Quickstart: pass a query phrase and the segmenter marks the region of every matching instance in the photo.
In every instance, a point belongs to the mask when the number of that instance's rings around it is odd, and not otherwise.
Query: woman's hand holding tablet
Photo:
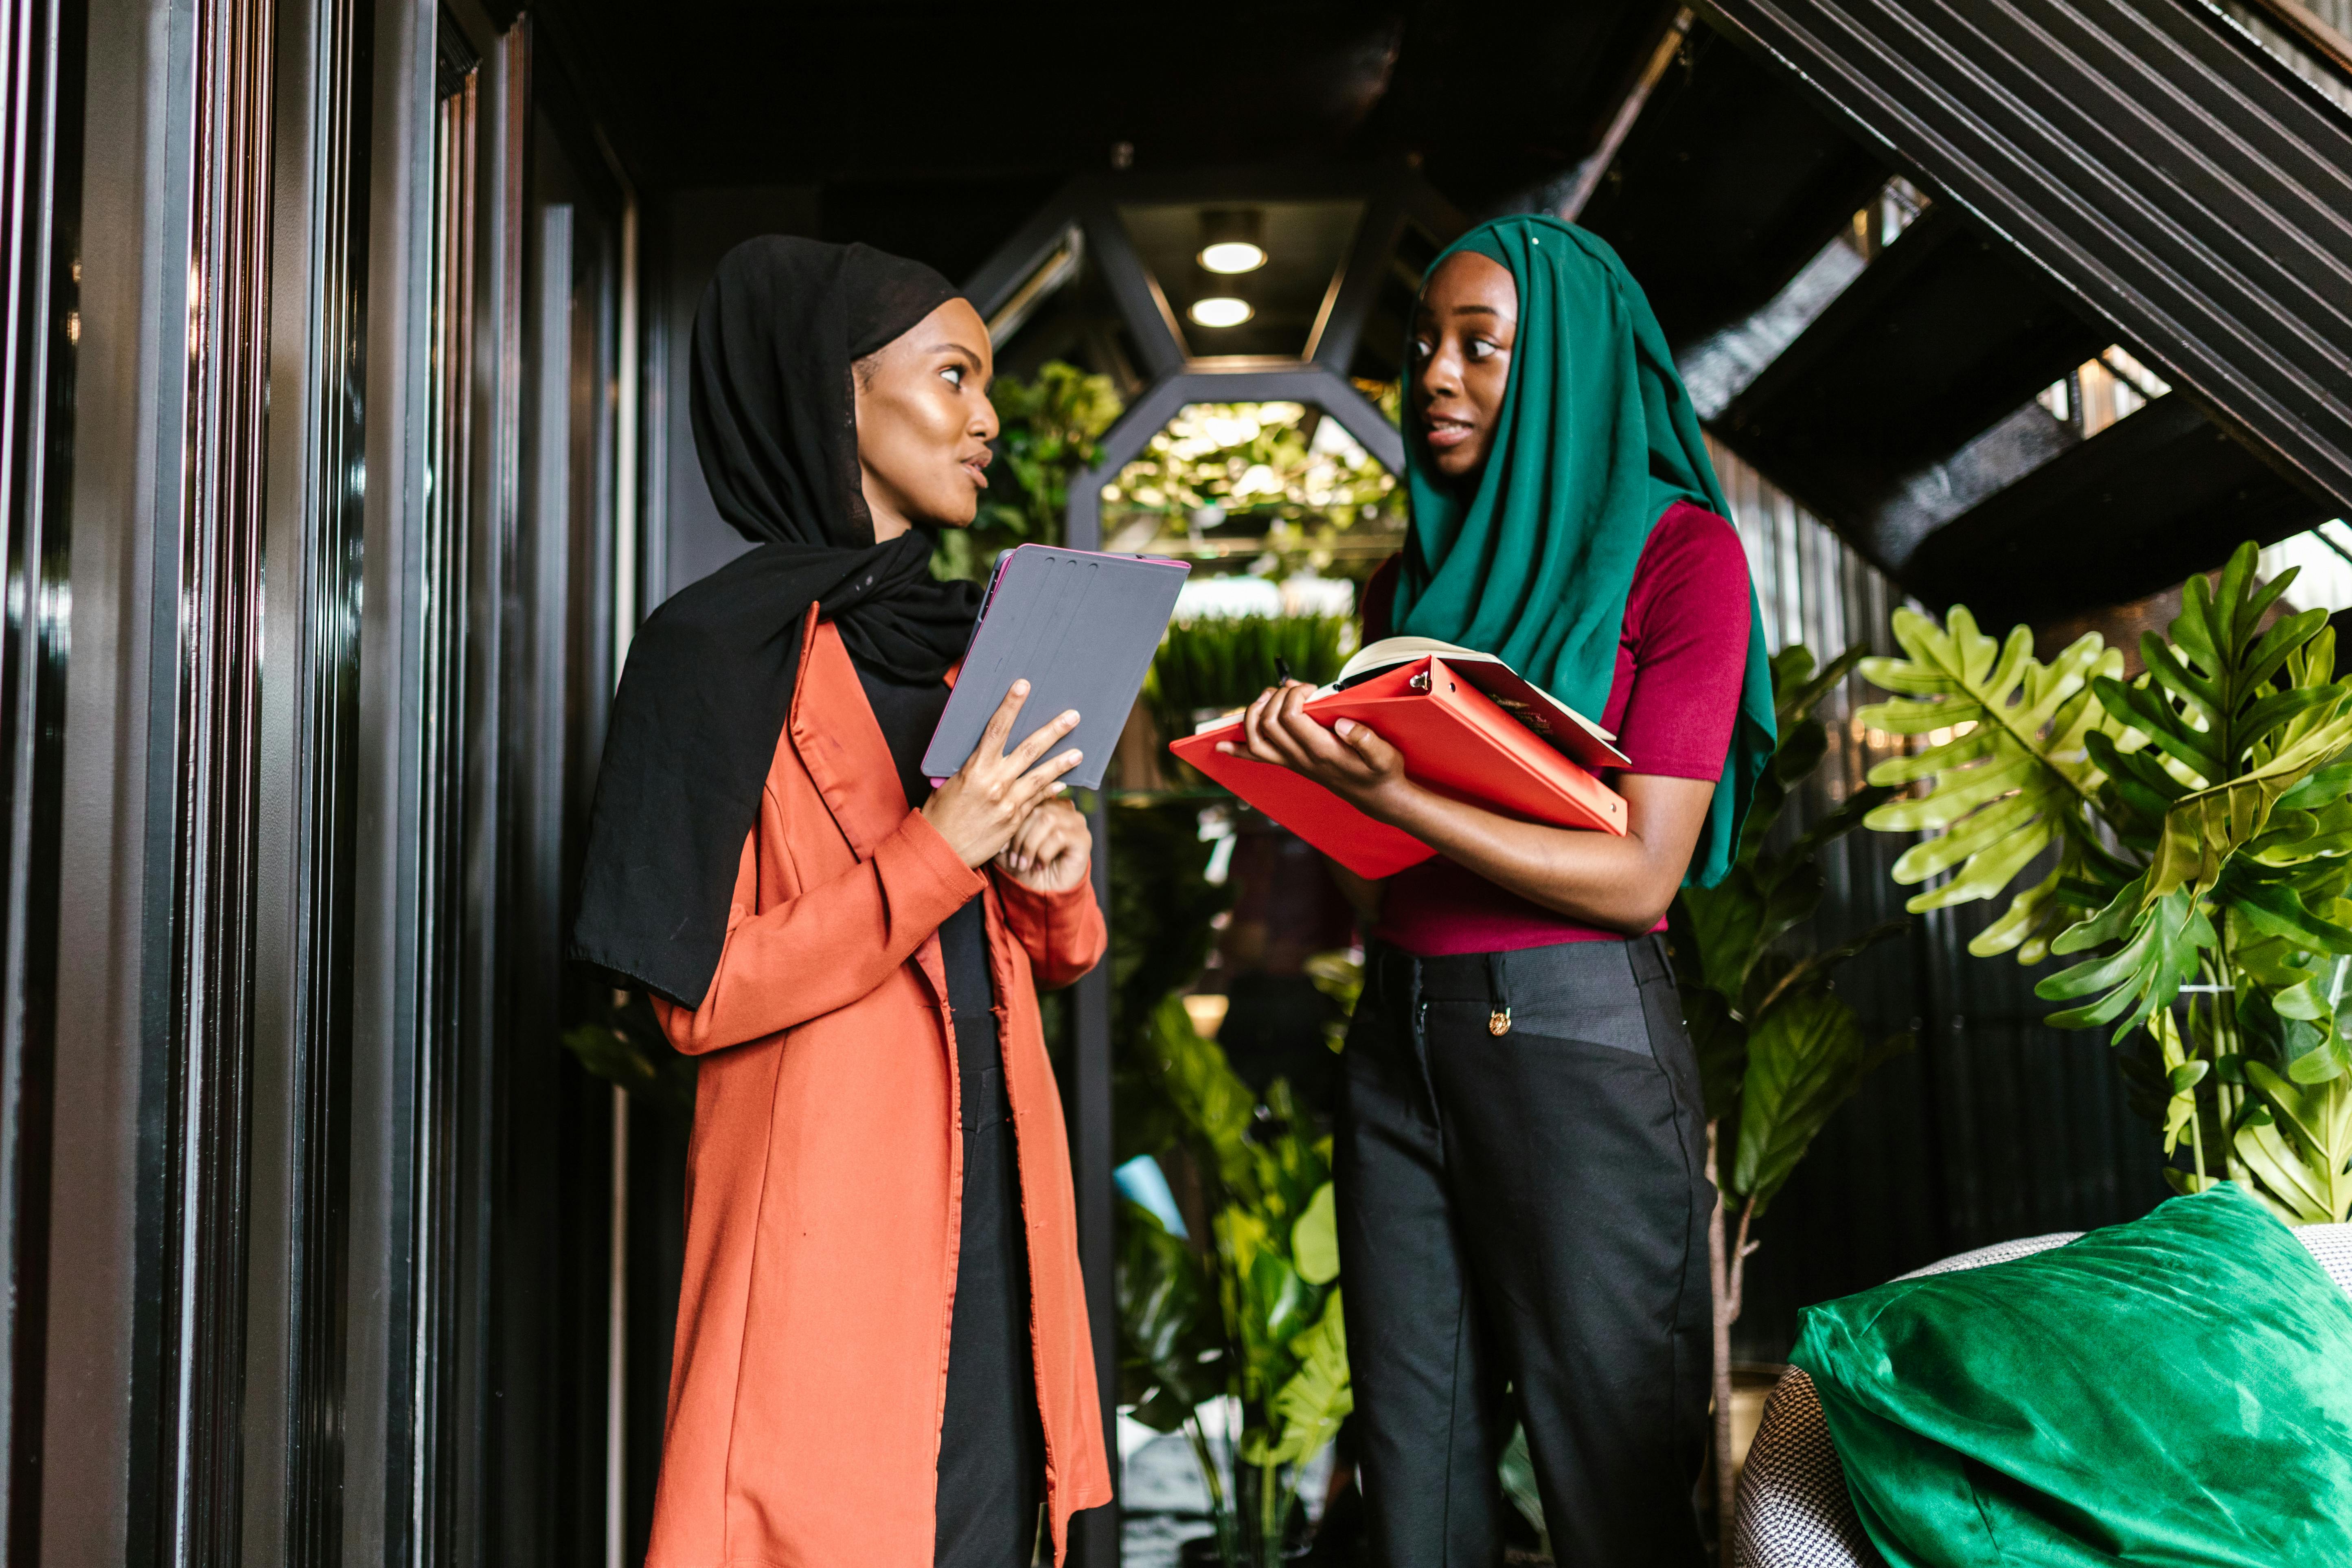
[[[1008,751],[1005,744],[1030,690],[1030,681],[1016,679],[983,730],[981,741],[961,768],[933,793],[920,811],[967,865],[976,868],[999,857],[1040,804],[1064,791],[1061,777],[1084,760],[1081,751],[1071,749],[1039,765],[1047,750],[1076,728],[1081,716],[1074,710],[1064,711]]]

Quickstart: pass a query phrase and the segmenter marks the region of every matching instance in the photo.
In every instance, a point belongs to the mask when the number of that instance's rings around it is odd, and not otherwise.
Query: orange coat
[[[954,1037],[936,927],[973,894],[982,897],[1027,1237],[1034,1373],[1046,1455],[1045,1490],[1057,1563],[1071,1513],[1112,1498],[1076,1239],[1071,1167],[1056,1086],[1043,1044],[1034,984],[1068,984],[1102,957],[1106,930],[1087,881],[1065,895],[1042,895],[967,868],[921,815],[908,808],[887,746],[835,627],[810,615],[793,700],[745,847],[719,967],[698,1010],[656,1005],[673,1045],[701,1058],[688,1173],[688,1231],[672,1381],[647,1568],[929,1568],[934,1553],[937,1471],[960,1236],[962,1151]]]

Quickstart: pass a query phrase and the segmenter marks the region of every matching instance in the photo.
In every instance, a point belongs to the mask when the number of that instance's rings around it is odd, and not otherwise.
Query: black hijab
[[[804,616],[814,603],[862,664],[908,684],[939,679],[967,647],[979,601],[972,584],[935,582],[928,569],[933,541],[920,529],[877,546],[860,486],[852,363],[900,336],[959,291],[930,268],[864,247],[768,236],[741,244],[722,259],[698,310],[692,345],[692,420],[702,468],[721,516],[758,547],[667,599],[636,631],[613,709],[593,805],[572,956],[688,1007],[699,1005],[718,964],[742,850],[793,694]]]

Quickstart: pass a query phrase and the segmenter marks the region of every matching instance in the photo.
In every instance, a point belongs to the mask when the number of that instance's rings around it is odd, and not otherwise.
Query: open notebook
[[[1328,726],[1343,717],[1364,724],[1404,753],[1407,775],[1434,792],[1524,820],[1622,834],[1627,829],[1624,801],[1594,775],[1600,771],[1631,765],[1607,732],[1517,674],[1495,657],[1422,638],[1390,638],[1370,646],[1347,663],[1336,680],[1307,700],[1306,713]],[[1282,766],[1216,752],[1217,744],[1241,739],[1240,716],[1226,715],[1170,745],[1172,752],[1360,876],[1382,878],[1434,856],[1434,849],[1402,830],[1373,820],[1318,784]]]

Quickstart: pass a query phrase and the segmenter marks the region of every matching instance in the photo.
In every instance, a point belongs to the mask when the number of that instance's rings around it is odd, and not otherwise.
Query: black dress
[[[1043,1489],[1044,1449],[1030,1347],[1028,1271],[1013,1124],[1003,1076],[982,902],[975,898],[943,922],[939,931],[957,1046],[964,1149],[960,1258],[954,1296],[946,1404],[939,1458],[935,1561],[937,1568],[1017,1568],[1031,1562]],[[904,686],[858,664],[860,680],[883,731],[910,805],[919,805],[931,792],[919,764],[949,697],[944,681]]]

